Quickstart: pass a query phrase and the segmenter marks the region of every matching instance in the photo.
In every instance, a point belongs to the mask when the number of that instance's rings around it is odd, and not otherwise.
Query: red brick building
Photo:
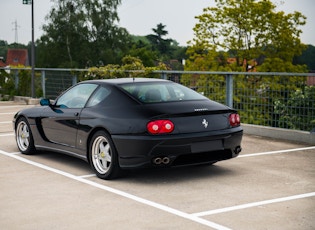
[[[16,66],[20,65],[29,66],[28,50],[26,49],[8,49],[7,56],[5,64],[5,66]]]

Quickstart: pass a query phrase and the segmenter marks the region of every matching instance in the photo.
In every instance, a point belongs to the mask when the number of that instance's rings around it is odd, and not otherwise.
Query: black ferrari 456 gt
[[[14,117],[14,127],[18,149],[24,154],[33,154],[39,150],[55,151],[81,158],[89,162],[98,177],[105,179],[111,179],[119,176],[121,170],[130,168],[176,166],[198,164],[212,164],[218,161],[229,159],[237,156],[241,150],[241,143],[243,131],[240,125],[240,118],[237,111],[219,103],[215,102],[188,88],[174,82],[160,79],[132,78],[123,79],[93,80],[78,83],[63,93],[52,103],[47,99],[42,99],[39,106],[19,111]]]

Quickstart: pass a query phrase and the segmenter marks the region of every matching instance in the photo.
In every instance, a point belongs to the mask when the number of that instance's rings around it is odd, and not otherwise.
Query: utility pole
[[[32,67],[31,74],[31,97],[34,98],[35,96],[35,52],[34,35],[34,0],[22,0],[23,4],[30,5],[31,3],[31,11],[32,29],[32,35],[31,52],[31,63]]]
[[[18,27],[21,27],[17,24],[17,20],[14,20],[16,21],[11,24],[14,24],[14,29],[13,29],[15,32],[15,42],[17,45],[18,41]]]

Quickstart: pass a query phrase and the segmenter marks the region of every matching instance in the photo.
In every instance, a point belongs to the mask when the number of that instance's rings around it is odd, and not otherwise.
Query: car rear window
[[[171,82],[157,82],[141,83],[128,83],[120,85],[122,89],[128,92],[131,96],[144,103],[151,103],[168,102],[179,101],[200,100],[205,99],[205,97],[193,90],[179,84]]]

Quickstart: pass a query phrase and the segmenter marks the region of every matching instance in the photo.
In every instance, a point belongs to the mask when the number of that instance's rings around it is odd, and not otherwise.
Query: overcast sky
[[[194,17],[202,14],[203,7],[214,6],[214,0],[127,0],[123,0],[118,10],[120,21],[120,26],[124,27],[128,30],[130,34],[137,35],[147,35],[152,33],[152,28],[156,28],[156,25],[160,23],[166,25],[166,30],[169,32],[168,37],[176,40],[182,45],[186,45],[187,41],[193,39],[193,28],[197,21]],[[13,43],[17,39],[18,43],[27,44],[31,39],[31,5],[22,5],[22,0],[0,0],[0,13],[1,19],[0,40],[5,40],[9,43]],[[298,11],[307,17],[307,24],[302,27],[303,33],[301,36],[301,41],[306,44],[310,44],[315,45],[315,0],[273,0],[280,10],[290,13]],[[42,25],[45,24],[45,17],[49,12],[53,4],[50,0],[34,0],[34,5],[35,39],[39,38],[42,34]],[[14,25],[17,21],[17,27]],[[15,28],[17,28],[17,37],[16,32]]]

